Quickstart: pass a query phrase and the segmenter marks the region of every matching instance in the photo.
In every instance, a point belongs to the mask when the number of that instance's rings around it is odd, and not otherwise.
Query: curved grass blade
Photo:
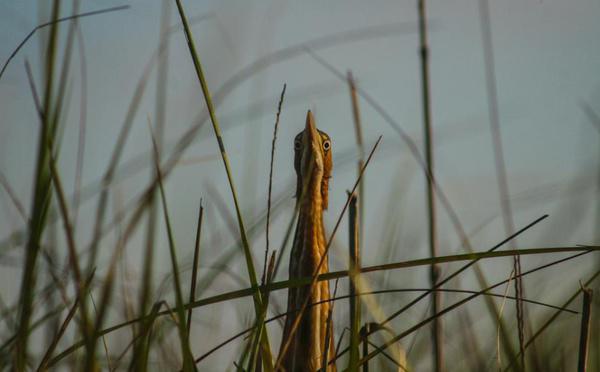
[[[19,44],[4,63],[2,68],[0,71],[0,78],[1,78],[10,62],[29,39],[35,34],[37,30],[50,26],[52,26],[58,23],[70,20],[111,12],[127,9],[131,6],[128,5],[120,6],[82,13],[69,16],[61,18],[57,18],[51,21],[40,24],[30,31],[30,32]]]

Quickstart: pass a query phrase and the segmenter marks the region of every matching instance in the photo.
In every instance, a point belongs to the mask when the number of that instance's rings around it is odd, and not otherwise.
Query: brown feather
[[[290,258],[289,275],[290,279],[314,275],[325,252],[326,242],[322,215],[328,204],[328,190],[332,169],[331,140],[327,134],[316,129],[313,117],[309,110],[305,129],[296,136],[294,142],[294,166],[297,176],[296,196],[299,207],[299,215]],[[325,348],[327,348],[329,357],[334,355],[334,343],[332,322],[326,322],[332,304],[328,302],[308,307],[302,315],[296,332],[292,335],[291,330],[297,314],[293,311],[301,307],[309,294],[310,303],[326,301],[330,298],[329,283],[325,281],[316,283],[316,288],[311,292],[308,286],[288,289],[288,311],[291,315],[287,316],[282,339],[282,348],[289,341],[289,346],[286,353],[280,356],[285,371],[314,371],[320,367]],[[328,272],[327,258],[319,269],[319,274]],[[329,344],[325,346],[325,337],[327,326],[329,326],[330,339]],[[327,367],[327,372],[337,371],[335,365],[331,364]]]

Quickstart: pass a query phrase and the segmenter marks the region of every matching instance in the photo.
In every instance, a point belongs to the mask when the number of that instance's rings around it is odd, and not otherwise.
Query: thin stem
[[[200,200],[199,214],[198,219],[196,236],[192,271],[192,275],[189,298],[189,303],[194,303],[196,296],[196,287],[198,268],[198,264],[200,248],[200,242],[202,226],[203,216],[204,209],[202,205],[202,200]],[[193,307],[189,307],[188,312],[187,325],[188,339],[189,341],[191,327],[192,311]]]
[[[349,300],[350,312],[350,355],[348,367],[349,371],[357,371],[358,369],[360,335],[361,313],[361,302],[360,297],[356,295],[357,291],[357,279],[360,268],[359,227],[359,216],[357,202],[357,196],[353,193],[351,196],[349,211],[349,280],[349,290],[350,296]]]
[[[422,98],[423,120],[425,159],[427,171],[430,175],[434,175],[433,144],[432,146],[433,137],[431,117],[430,77],[429,70],[429,55],[427,33],[426,0],[418,0],[419,30],[420,49]],[[428,234],[430,256],[435,258],[438,254],[436,228],[436,213],[434,193],[433,177],[426,177],[427,184],[426,192],[427,200]],[[441,318],[436,317],[433,322],[432,328],[434,371],[439,372],[444,371],[443,333],[442,322]],[[437,314],[441,308],[441,293],[437,292],[432,292],[432,301],[433,305],[431,309],[432,314]],[[436,265],[430,266],[430,284],[433,289],[438,282],[440,271]]]
[[[358,103],[358,97],[355,80],[351,71],[348,71],[347,75],[347,79],[350,90],[350,94],[354,124],[356,141],[359,153],[359,158],[357,162],[357,172],[360,172],[364,164],[365,153],[363,141],[362,126],[359,104]],[[363,216],[365,199],[365,182],[364,180],[359,184],[358,193],[358,208],[361,212],[359,220],[360,228],[359,235],[362,239],[363,234],[364,218]]]
[[[581,329],[580,334],[579,353],[578,372],[587,372],[587,364],[589,352],[590,337],[591,331],[590,333],[592,302],[592,295],[593,293],[591,289],[585,288],[582,287],[583,299],[582,310]]]
[[[264,285],[267,266],[267,261],[269,253],[270,241],[270,227],[271,207],[272,185],[273,176],[274,160],[277,136],[283,100],[285,95],[286,88],[287,84],[284,84],[280,97],[274,128],[273,135],[271,151],[270,170],[269,174],[268,195],[267,209],[266,226],[266,241],[264,261],[263,268],[263,275],[262,282]]]

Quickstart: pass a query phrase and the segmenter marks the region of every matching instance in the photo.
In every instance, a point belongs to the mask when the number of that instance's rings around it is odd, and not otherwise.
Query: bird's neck
[[[310,193],[300,201],[299,219],[296,232],[295,243],[296,253],[304,257],[303,273],[297,274],[309,275],[313,275],[321,258],[325,253],[326,243],[323,220],[323,199],[320,185],[310,185],[309,189]],[[327,259],[320,268],[320,273],[328,271]],[[313,258],[306,260],[307,255]]]

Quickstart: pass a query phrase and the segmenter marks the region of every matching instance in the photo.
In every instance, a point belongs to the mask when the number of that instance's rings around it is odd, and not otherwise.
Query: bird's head
[[[301,201],[303,189],[306,189],[309,193],[308,198],[311,192],[319,192],[323,202],[323,208],[327,210],[328,202],[328,187],[331,176],[332,166],[331,141],[329,136],[324,132],[317,130],[312,112],[308,111],[304,130],[295,136],[294,145],[295,157],[294,164],[297,176],[297,184],[296,197]]]

